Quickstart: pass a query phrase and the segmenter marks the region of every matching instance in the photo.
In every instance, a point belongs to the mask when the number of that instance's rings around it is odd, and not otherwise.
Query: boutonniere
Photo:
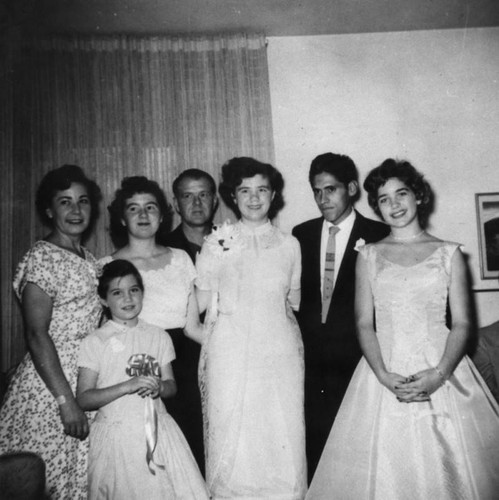
[[[206,238],[206,242],[210,247],[213,253],[219,256],[228,255],[240,250],[243,248],[244,244],[239,228],[228,221],[225,221],[221,226],[215,226],[210,235]]]
[[[354,250],[358,252],[359,251],[361,247],[365,246],[366,243],[364,239],[362,238],[361,238],[357,240],[355,244]]]

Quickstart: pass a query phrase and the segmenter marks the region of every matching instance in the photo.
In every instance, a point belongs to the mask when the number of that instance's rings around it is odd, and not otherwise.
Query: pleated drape
[[[249,155],[273,163],[274,155],[265,37],[258,35],[232,35],[199,38],[76,37],[36,39],[8,52],[13,56],[2,60],[0,126],[0,159],[2,168],[0,227],[1,234],[2,372],[18,362],[25,349],[19,312],[11,287],[13,270],[24,252],[46,232],[35,217],[34,194],[39,181],[47,171],[66,163],[80,165],[100,186],[103,192],[101,216],[87,246],[99,257],[113,251],[107,231],[108,221],[106,208],[124,176],[145,175],[157,181],[171,199],[172,180],[186,168],[198,168],[209,171],[218,182],[221,164],[233,156]],[[232,214],[222,205],[217,214],[216,221],[226,220]]]

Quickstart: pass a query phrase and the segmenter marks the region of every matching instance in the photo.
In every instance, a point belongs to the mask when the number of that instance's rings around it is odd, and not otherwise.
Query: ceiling
[[[259,32],[269,36],[294,36],[415,30],[499,26],[499,0],[1,0],[0,16],[4,25],[6,17],[10,23],[34,31],[56,33],[116,34],[161,35],[231,32]]]

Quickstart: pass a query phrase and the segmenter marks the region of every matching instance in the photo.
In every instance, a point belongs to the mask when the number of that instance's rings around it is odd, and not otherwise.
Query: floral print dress
[[[0,412],[0,453],[30,451],[38,454],[44,459],[46,467],[46,485],[49,498],[54,500],[71,499],[86,499],[88,440],[82,441],[65,435],[56,401],[37,372],[29,352],[21,362],[13,377]],[[17,269],[14,279],[14,289],[20,299],[27,282],[34,283],[52,299],[53,308],[49,331],[65,375],[73,391],[76,387],[77,373],[77,359],[81,340],[97,327],[101,312],[101,308],[97,294],[97,263],[94,257],[84,248],[84,259],[49,242],[39,240],[23,258]]]

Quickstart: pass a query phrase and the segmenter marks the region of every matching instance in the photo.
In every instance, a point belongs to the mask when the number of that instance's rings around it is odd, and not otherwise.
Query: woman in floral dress
[[[98,215],[99,188],[77,166],[65,165],[48,173],[43,179],[37,192],[36,205],[41,218],[52,230],[43,240],[38,241],[24,257],[18,267],[14,279],[14,289],[20,300],[24,319],[28,351],[13,377],[0,412],[0,453],[27,451],[38,453],[45,460],[47,494],[52,500],[86,499],[86,482],[88,442],[84,441],[88,433],[87,417],[77,404],[74,396],[77,374],[77,358],[81,340],[98,325],[101,309],[97,294],[97,261],[81,243]]]
[[[283,205],[282,193],[283,181],[281,174],[273,167],[250,158],[234,158],[223,166],[220,194],[241,220],[235,225],[224,224],[207,237],[197,261],[198,278],[196,282],[200,309],[208,308],[205,334],[202,347],[200,372],[205,438],[207,484],[213,499],[225,498],[278,499],[303,499],[306,489],[306,475],[303,400],[304,366],[301,335],[292,310],[299,307],[301,262],[299,245],[293,236],[284,234],[269,222]]]

